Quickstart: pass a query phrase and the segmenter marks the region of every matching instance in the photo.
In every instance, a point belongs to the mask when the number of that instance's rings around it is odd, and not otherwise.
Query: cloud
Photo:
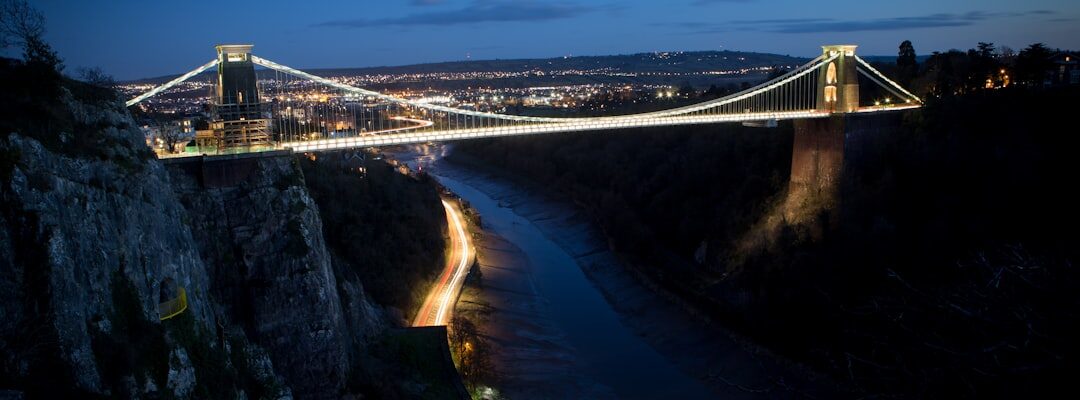
[[[765,31],[781,33],[810,33],[833,32],[880,31],[915,29],[941,27],[966,26],[985,19],[985,14],[978,12],[963,14],[956,14],[942,13],[911,17],[899,17],[878,19],[841,21],[833,20],[814,20],[810,19],[799,21],[778,22],[766,21],[736,21],[736,23],[752,26],[762,27]]]
[[[479,0],[463,8],[452,10],[415,13],[398,17],[375,19],[344,19],[327,21],[314,25],[324,27],[360,28],[391,26],[410,26],[433,25],[439,26],[468,25],[488,22],[535,21],[565,19],[596,11],[595,8],[566,3],[547,3],[514,1],[510,2]],[[424,3],[429,0],[417,0]]]
[[[829,18],[803,18],[781,19],[737,20],[724,23],[708,23],[692,22],[680,24],[664,24],[668,26],[679,26],[687,29],[689,34],[710,34],[734,31],[757,31],[777,33],[825,33],[871,31],[885,31],[948,27],[969,26],[986,20],[1042,15],[1054,15],[1055,11],[1041,10],[1021,12],[996,12],[974,11],[963,13],[940,13],[917,16],[866,19],[862,20],[841,20]]]

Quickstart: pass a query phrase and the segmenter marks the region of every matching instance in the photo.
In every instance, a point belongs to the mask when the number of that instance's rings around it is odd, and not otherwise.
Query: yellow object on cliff
[[[182,313],[187,307],[187,298],[185,289],[182,287],[178,287],[178,295],[177,297],[162,303],[158,304],[157,308],[160,320],[166,320]]]

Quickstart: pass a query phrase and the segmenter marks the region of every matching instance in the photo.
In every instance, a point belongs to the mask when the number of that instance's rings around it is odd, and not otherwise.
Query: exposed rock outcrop
[[[206,188],[200,180],[154,159],[121,103],[110,101],[93,104],[77,101],[68,94],[62,112],[95,136],[93,152],[72,153],[62,146],[73,134],[62,132],[42,140],[14,131],[0,136],[0,389],[14,389],[13,395],[54,396],[289,398],[338,398],[346,393],[353,354],[386,327],[381,310],[370,302],[359,282],[337,283],[318,210],[304,186],[303,175],[292,157],[273,157],[252,161],[251,173],[239,184]],[[187,309],[174,319],[159,322],[158,303],[174,298],[182,287],[187,295]]]
[[[30,360],[51,359],[70,366],[72,383],[79,389],[94,393],[106,392],[92,345],[92,333],[108,333],[112,326],[115,276],[131,283],[137,292],[140,318],[157,321],[156,306],[162,292],[175,291],[176,286],[186,287],[190,300],[188,312],[211,327],[215,321],[210,308],[208,276],[176,198],[161,164],[144,157],[138,163],[119,163],[66,156],[53,153],[34,139],[12,134],[0,140],[0,151],[18,158],[2,191],[3,220],[0,239],[0,280],[5,292],[0,313],[0,330],[14,354],[13,370],[27,375],[45,364],[31,365]],[[128,119],[115,109],[101,109],[70,101],[71,111],[83,125],[102,125],[101,134],[117,144],[108,151],[117,158],[136,159],[142,136]],[[47,346],[54,339],[56,346]]]
[[[213,277],[215,293],[223,300],[223,311],[240,325],[268,350],[274,363],[297,392],[314,397],[330,397],[342,391],[349,362],[348,334],[345,328],[344,314],[330,257],[325,245],[317,207],[304,188],[302,174],[291,155],[256,159],[238,159],[236,163],[254,163],[251,173],[237,185],[215,188],[204,188],[197,178],[176,164],[171,168],[174,185],[190,215],[196,239]]]

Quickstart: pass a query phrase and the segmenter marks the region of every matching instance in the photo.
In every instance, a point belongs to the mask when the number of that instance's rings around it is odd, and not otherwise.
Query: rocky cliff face
[[[29,374],[43,365],[32,365],[30,361],[48,357],[70,366],[71,378],[78,389],[98,393],[107,392],[92,345],[93,334],[111,334],[115,277],[130,283],[138,293],[139,318],[157,321],[156,306],[162,294],[175,293],[177,286],[186,288],[190,299],[189,314],[211,326],[215,323],[208,296],[209,280],[188,227],[184,224],[185,214],[170,188],[163,166],[149,159],[129,165],[57,155],[35,140],[14,134],[0,141],[0,150],[17,160],[2,191],[4,230],[0,230],[0,265],[5,296],[0,317],[5,340],[37,342],[40,346],[22,346],[12,342],[3,343],[16,351],[14,360],[5,360],[16,373]],[[100,109],[69,101],[73,113],[86,125],[103,125],[103,134],[118,143],[113,151],[116,158],[137,159],[135,153],[141,137],[137,130],[120,128],[130,121],[115,109]],[[20,349],[32,354],[18,354]]]
[[[355,282],[338,285],[324,241],[318,210],[303,186],[303,175],[290,157],[258,160],[249,178],[239,185],[209,189],[182,171],[169,171],[145,151],[141,135],[120,103],[88,105],[67,97],[65,112],[101,136],[100,156],[67,154],[17,132],[0,137],[0,388],[24,391],[30,396],[99,395],[126,397],[225,397],[280,398],[284,397],[327,398],[342,395],[350,366],[350,354],[384,326],[380,314]],[[188,309],[175,318],[159,322],[157,303],[174,298],[182,287],[188,295]],[[59,132],[61,143],[72,135]]]
[[[191,218],[194,236],[214,283],[214,292],[223,302],[222,310],[227,318],[238,323],[269,351],[275,364],[297,392],[314,397],[329,397],[343,390],[351,350],[357,342],[345,324],[370,330],[380,327],[374,308],[365,299],[362,288],[343,282],[342,290],[349,293],[343,301],[323,236],[323,229],[317,207],[304,187],[303,176],[292,155],[233,160],[234,170],[248,169],[249,173],[235,184],[226,184],[218,188],[204,188],[205,180],[200,184],[201,174],[178,164],[171,166],[173,182]]]

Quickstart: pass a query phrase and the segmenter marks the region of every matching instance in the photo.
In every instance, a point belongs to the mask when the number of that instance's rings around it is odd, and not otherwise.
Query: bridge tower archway
[[[857,68],[858,63],[855,56],[856,45],[828,45],[822,47],[825,58],[837,57],[824,66],[824,73],[819,74],[818,83],[818,110],[833,113],[849,113],[856,112],[859,107],[859,89]]]

